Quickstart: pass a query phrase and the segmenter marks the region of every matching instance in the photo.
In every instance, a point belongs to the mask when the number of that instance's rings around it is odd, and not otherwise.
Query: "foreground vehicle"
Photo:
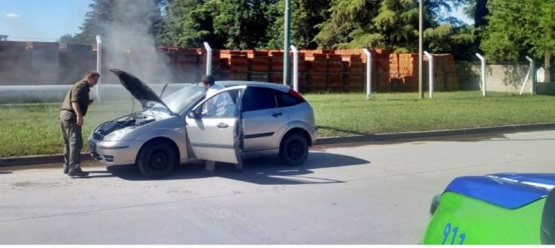
[[[430,210],[432,216],[421,244],[553,244],[555,240],[555,189],[555,174],[540,174],[500,173],[483,176],[468,176],[455,178],[447,187],[442,194],[434,197]]]
[[[313,111],[308,102],[299,94],[287,86],[269,83],[240,81],[216,81],[226,87],[206,100],[204,87],[194,84],[185,86],[162,100],[145,84],[129,73],[115,69],[110,70],[118,77],[121,83],[143,106],[143,111],[130,114],[102,124],[95,128],[89,137],[91,155],[96,159],[111,165],[136,164],[145,176],[153,178],[167,176],[177,165],[195,160],[209,160],[232,163],[237,163],[239,159],[277,154],[286,164],[299,165],[305,161],[308,155],[308,147],[313,145],[316,139],[316,130]],[[224,93],[231,98],[230,104],[225,106],[225,111],[207,112],[210,100],[219,96]]]

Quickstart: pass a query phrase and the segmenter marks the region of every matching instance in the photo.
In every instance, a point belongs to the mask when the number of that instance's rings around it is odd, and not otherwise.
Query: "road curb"
[[[555,123],[544,123],[542,124],[518,125],[499,126],[497,127],[476,128],[449,130],[437,130],[416,132],[396,133],[385,133],[365,135],[353,135],[338,137],[326,137],[318,138],[315,145],[328,145],[344,143],[372,142],[396,141],[429,138],[431,137],[452,136],[477,134],[498,133],[525,132],[530,131],[555,130]],[[15,157],[0,158],[0,167],[16,166],[40,164],[53,163],[63,163],[63,158],[62,154],[55,154],[53,155],[38,155]],[[93,160],[89,153],[82,153],[82,160],[85,161]]]
[[[541,124],[519,125],[512,125],[492,127],[445,130],[438,130],[414,132],[398,133],[387,133],[364,135],[355,135],[340,137],[326,137],[320,138],[316,141],[316,145],[324,145],[342,143],[370,142],[393,141],[417,139],[434,137],[449,136],[468,135],[494,133],[503,133],[550,130],[555,130],[555,123],[543,123]]]

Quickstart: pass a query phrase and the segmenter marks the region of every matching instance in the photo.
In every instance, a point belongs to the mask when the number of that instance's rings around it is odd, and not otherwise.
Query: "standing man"
[[[205,105],[208,109],[204,109],[207,113],[211,113],[210,115],[216,116],[220,116],[226,114],[226,106],[233,106],[233,110],[235,108],[229,93],[224,93],[217,96],[208,101]],[[206,91],[205,99],[207,99],[213,96],[220,90],[226,88],[223,85],[215,83],[214,79],[211,75],[207,75],[202,78],[202,82]],[[242,160],[240,154],[238,154],[240,147],[235,147],[236,155],[238,163],[234,165],[233,171],[238,172],[243,172]],[[214,171],[215,167],[215,161],[211,161],[207,160],[205,163],[205,169],[208,175],[212,175]],[[234,142],[238,145],[239,145],[239,142]],[[241,136],[238,134],[238,138]]]
[[[59,118],[61,122],[61,128],[64,141],[64,173],[72,177],[83,177],[88,175],[89,173],[82,171],[80,165],[81,159],[80,155],[83,144],[82,131],[82,125],[85,123],[83,118],[86,114],[88,107],[93,101],[89,99],[89,92],[91,87],[95,86],[98,82],[100,75],[98,72],[90,71],[84,75],[83,79],[75,83],[66,95],[61,107]]]

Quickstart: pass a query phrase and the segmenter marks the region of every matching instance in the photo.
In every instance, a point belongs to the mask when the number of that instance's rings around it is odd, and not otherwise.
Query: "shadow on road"
[[[299,184],[336,183],[341,183],[341,181],[323,178],[311,177],[315,169],[357,165],[370,163],[369,161],[345,155],[312,151],[303,165],[299,166],[288,166],[284,164],[275,156],[253,159],[246,159],[243,164],[244,168],[243,173],[232,172],[233,164],[223,163],[217,163],[214,173],[209,176],[204,169],[204,163],[185,164],[175,169],[172,174],[168,177],[160,179],[149,179],[144,177],[135,165],[130,165],[108,166],[106,174],[100,174],[92,173],[88,178],[113,176],[128,180],[174,180],[217,177],[221,177],[253,183],[266,185]]]

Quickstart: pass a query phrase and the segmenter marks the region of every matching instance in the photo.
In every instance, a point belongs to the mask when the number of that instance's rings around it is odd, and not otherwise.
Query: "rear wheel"
[[[169,144],[161,142],[152,142],[146,144],[141,150],[139,154],[137,163],[140,170],[143,175],[150,178],[158,178],[163,177],[169,174],[177,165],[179,160],[177,151]]]
[[[306,159],[308,155],[308,142],[305,137],[299,134],[288,134],[282,141],[280,147],[279,155],[282,161],[289,165],[293,165],[296,166],[302,164]]]

